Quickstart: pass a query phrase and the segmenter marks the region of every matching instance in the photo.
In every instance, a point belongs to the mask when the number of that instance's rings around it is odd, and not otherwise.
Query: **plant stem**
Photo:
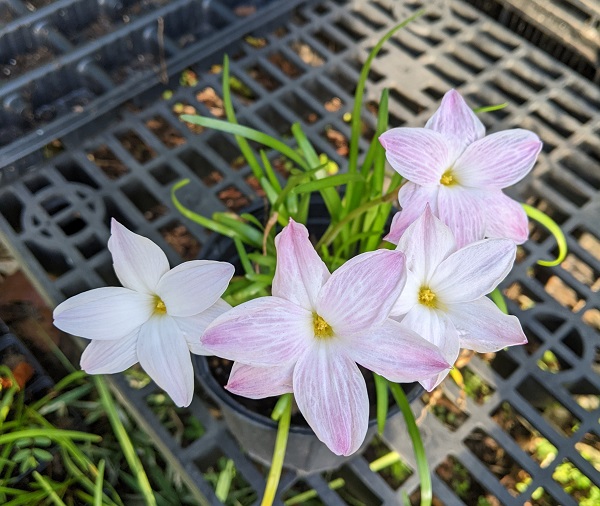
[[[405,420],[408,432],[412,442],[419,476],[421,484],[421,506],[430,506],[432,502],[432,485],[430,472],[423,443],[412,411],[409,403],[400,385],[395,383],[389,382],[389,387],[395,400],[403,415]]]
[[[292,398],[292,394],[285,394],[278,402],[274,410],[274,415],[279,417],[279,422],[274,451],[270,469],[261,506],[271,506],[274,501],[280,478],[287,444],[291,418]]]

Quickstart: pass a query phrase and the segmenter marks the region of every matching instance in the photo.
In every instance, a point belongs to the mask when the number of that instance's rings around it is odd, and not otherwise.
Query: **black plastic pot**
[[[271,419],[250,410],[240,403],[222,387],[212,375],[206,357],[194,355],[193,360],[195,367],[196,377],[205,391],[220,408],[227,427],[245,452],[256,461],[266,466],[270,466],[277,432],[277,424]],[[331,452],[316,436],[310,427],[291,425],[284,463],[284,467],[305,474],[325,471],[338,468],[354,456],[338,456]],[[365,440],[356,454],[363,453],[377,432],[376,419],[369,419],[369,426]],[[417,398],[423,391],[418,382],[403,386],[410,402]],[[387,416],[393,416],[398,413],[398,408],[392,405]]]
[[[194,356],[196,377],[206,392],[219,406],[229,430],[249,456],[261,464],[270,465],[277,432],[277,424],[271,419],[255,412],[240,403],[221,386],[212,374],[206,358],[201,356]],[[314,473],[338,468],[353,456],[346,457],[335,455],[316,436],[310,427],[292,425],[289,434],[284,466],[299,473]],[[202,258],[225,261],[234,264],[237,274],[243,274],[236,248],[232,240],[223,236],[216,236],[203,251]],[[307,225],[312,236],[318,237],[323,234],[329,223],[325,206],[320,196],[316,195],[312,200]],[[369,426],[365,440],[356,454],[362,453],[376,434],[376,419],[372,417],[369,421]],[[410,403],[424,392],[420,384],[413,383],[403,386]],[[264,221],[264,207],[260,202],[245,211]],[[397,414],[399,410],[394,404],[390,404],[389,417]]]

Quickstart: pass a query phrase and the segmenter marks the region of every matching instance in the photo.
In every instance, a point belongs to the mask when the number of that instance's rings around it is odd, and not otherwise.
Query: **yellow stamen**
[[[155,303],[154,312],[157,314],[166,314],[167,310],[165,303],[157,296],[155,296]]]
[[[329,324],[320,316],[315,313],[314,312],[313,317],[314,334],[316,338],[323,339],[331,338],[334,334],[333,330]]]
[[[441,176],[440,183],[441,184],[447,186],[451,186],[457,183],[450,169],[449,169]]]
[[[437,307],[436,294],[427,287],[422,287],[419,292],[418,297],[418,302],[428,307],[435,308]]]

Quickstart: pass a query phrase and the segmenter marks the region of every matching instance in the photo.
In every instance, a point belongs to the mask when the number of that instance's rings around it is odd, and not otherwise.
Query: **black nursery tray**
[[[238,41],[240,35],[278,19],[297,4],[298,0],[165,0],[1,0],[0,5],[0,185],[5,184],[35,162],[41,161],[55,139],[60,138],[67,144],[76,145],[98,130],[97,119],[132,98],[141,104],[157,96],[147,91],[159,83],[174,84],[173,75],[180,72],[191,62],[208,61]]]
[[[570,254],[560,267],[541,268],[536,261],[556,256],[555,241],[543,230],[534,226],[530,241],[521,248],[516,266],[503,286],[512,312],[519,317],[531,342],[526,346],[474,358],[461,369],[469,385],[476,374],[480,385],[463,400],[455,384],[448,380],[435,408],[423,419],[422,428],[433,473],[434,495],[446,504],[578,504],[582,493],[560,479],[558,471],[571,464],[600,487],[600,476],[581,448],[600,449],[598,422],[600,326],[600,91],[587,73],[564,64],[467,3],[456,0],[430,7],[426,15],[391,39],[372,66],[363,123],[366,140],[376,124],[372,112],[383,86],[390,89],[390,126],[423,126],[448,88],[457,87],[473,107],[508,102],[508,108],[481,116],[491,131],[522,127],[537,132],[545,144],[533,175],[516,188],[520,198],[552,215],[567,235]],[[192,182],[178,193],[184,205],[204,214],[230,209],[237,212],[256,198],[257,185],[230,136],[181,124],[177,116],[190,112],[222,116],[220,76],[210,65],[219,58],[206,58],[203,52],[177,60],[195,76],[178,86],[174,77],[164,98],[127,104],[87,126],[97,129],[75,144],[59,136],[62,151],[46,153],[50,157],[0,190],[0,231],[52,304],[89,288],[117,283],[106,246],[110,216],[154,240],[166,251],[172,264],[197,257],[211,235],[203,228],[184,219],[172,206],[169,193],[173,184],[186,177]],[[291,141],[290,124],[299,120],[316,148],[343,166],[349,132],[346,121],[359,71],[369,49],[392,25],[431,2],[383,0],[326,0],[290,9],[288,21],[260,29],[258,21],[249,39],[238,31],[230,67],[236,82],[234,100],[242,122]],[[259,495],[264,487],[264,472],[246,459],[198,392],[188,412],[206,428],[203,438],[183,446],[160,422],[147,398],[157,387],[136,390],[120,375],[113,381],[124,403],[196,494],[212,504],[220,504],[202,472],[215,467],[220,455],[234,460],[238,478]],[[323,504],[401,505],[401,492],[415,493],[419,479],[402,421],[395,419],[378,445],[398,451],[413,473],[402,483],[392,481],[389,474],[370,471],[369,464],[377,455],[375,449],[332,475],[282,476],[282,498],[314,487]],[[553,460],[540,458],[536,443],[555,448]],[[329,489],[328,480],[342,477],[347,485],[336,491]],[[285,166],[271,153],[275,166],[285,172]],[[51,11],[60,1],[39,11]],[[159,7],[166,10],[178,2]]]

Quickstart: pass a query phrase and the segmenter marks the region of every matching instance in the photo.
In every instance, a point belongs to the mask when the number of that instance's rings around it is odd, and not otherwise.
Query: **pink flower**
[[[461,347],[481,352],[493,352],[508,346],[523,344],[527,341],[518,319],[504,314],[484,295],[494,290],[512,268],[517,247],[510,239],[485,239],[457,249],[451,230],[432,214],[427,204],[424,213],[408,227],[398,243],[397,249],[406,254],[407,278],[405,286],[391,313],[401,321],[402,325],[413,330],[438,347],[447,361],[453,364],[457,358]],[[420,383],[430,391],[449,373],[444,371]]]
[[[202,346],[216,355],[236,361],[227,388],[234,393],[253,398],[272,396],[293,391],[300,410],[318,437],[336,454],[350,455],[360,447],[367,431],[369,404],[365,382],[356,362],[394,382],[410,382],[429,377],[448,367],[437,349],[412,331],[387,317],[405,282],[405,256],[399,251],[380,250],[355,256],[331,275],[310,243],[307,228],[291,220],[276,239],[277,267],[272,287],[273,296],[259,298],[236,307],[215,320],[207,329],[202,338]]]
[[[185,262],[170,270],[168,260],[161,248],[147,238],[135,234],[113,219],[108,247],[112,254],[114,269],[123,287],[106,287],[94,289],[74,296],[57,306],[54,312],[54,325],[61,330],[93,340],[82,353],[81,367],[90,374],[120,373],[138,362],[157,384],[167,392],[178,407],[191,404],[194,386],[194,377],[190,353],[207,355],[199,342],[202,332],[212,320],[229,309],[229,305],[220,299],[234,272],[234,267],[229,263],[201,260]]]
[[[503,193],[502,189],[517,183],[531,171],[543,144],[534,133],[521,129],[506,130],[485,136],[485,128],[457,91],[451,90],[444,95],[440,107],[422,128],[393,128],[378,138],[386,151],[387,159],[394,169],[409,181],[400,190],[398,198],[403,210],[394,216],[390,233],[385,239],[396,244],[408,226],[421,214],[428,202],[432,212],[451,228],[459,246],[488,237],[493,238],[509,238],[518,244],[525,242],[528,236],[527,216],[521,206]]]

